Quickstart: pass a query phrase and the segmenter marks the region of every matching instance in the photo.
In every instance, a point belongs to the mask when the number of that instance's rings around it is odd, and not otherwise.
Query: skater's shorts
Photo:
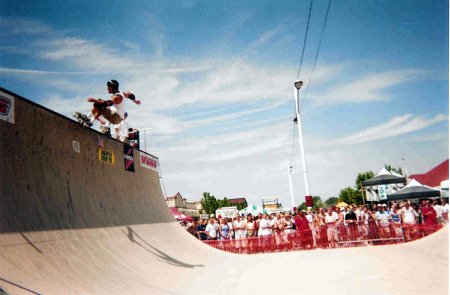
[[[107,108],[101,108],[103,109],[99,110],[100,114],[101,115],[111,123],[116,125],[120,123],[122,120],[122,119],[119,114],[116,113],[111,111],[110,107],[105,107]]]

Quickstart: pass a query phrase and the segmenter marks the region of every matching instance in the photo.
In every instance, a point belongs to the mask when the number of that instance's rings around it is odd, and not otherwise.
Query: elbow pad
[[[134,93],[130,92],[129,96],[127,97],[131,100],[135,100],[135,96]]]
[[[114,103],[110,100],[106,101],[105,102],[106,106],[112,106],[113,104]]]

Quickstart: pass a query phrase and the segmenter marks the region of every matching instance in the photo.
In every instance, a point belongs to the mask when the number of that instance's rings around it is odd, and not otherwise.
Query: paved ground
[[[83,127],[70,120],[14,95],[15,124],[0,120],[0,221],[0,288],[10,294],[258,294],[448,294],[448,227],[425,239],[402,245],[251,255],[239,255],[219,251],[200,242],[181,229],[173,219],[163,198],[157,172],[140,165],[140,151],[134,150],[135,172],[125,171],[122,144]],[[104,142],[105,149],[113,152],[115,157],[114,165],[98,161],[99,140]],[[79,143],[79,153],[73,149],[73,140]],[[11,99],[11,93],[0,91],[1,96]]]

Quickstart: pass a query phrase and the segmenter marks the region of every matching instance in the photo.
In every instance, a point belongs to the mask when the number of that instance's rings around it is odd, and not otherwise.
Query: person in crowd
[[[118,138],[121,142],[128,143],[129,129],[129,124],[127,120],[128,116],[127,112],[124,112],[124,116],[122,121],[117,125],[115,125],[115,136],[117,140]]]
[[[397,208],[395,204],[391,207],[390,217],[391,223],[391,229],[392,233],[396,232],[396,236],[400,236],[401,234],[401,223],[402,225],[401,218],[401,214]]]
[[[231,238],[230,229],[227,220],[227,218],[222,218],[220,221],[219,231],[220,233],[221,240],[230,240]]]
[[[270,221],[267,213],[264,213],[263,216],[262,220],[260,220],[259,227],[259,236],[270,236],[272,233],[272,226],[270,225]]]
[[[285,214],[284,218],[284,222],[283,226],[284,230],[284,233],[288,234],[292,232],[293,232],[293,224],[291,218],[289,214]]]
[[[354,207],[351,207],[349,211],[345,216],[345,223],[349,224],[348,225],[348,231],[349,237],[351,241],[355,241],[357,238],[357,216],[355,212],[353,210]]]
[[[353,211],[356,215],[357,217],[357,221],[360,221],[361,210],[360,209],[356,204],[352,204]]]
[[[442,224],[443,219],[442,214],[443,208],[442,204],[440,200],[435,200],[433,203],[433,207],[436,213],[437,219],[437,224]]]
[[[306,212],[305,210],[301,210],[300,209],[299,214],[296,218],[297,231],[303,236],[303,237],[301,241],[301,246],[304,248],[312,248],[314,243],[312,232],[310,228],[308,219],[306,217]]]
[[[445,224],[447,224],[449,220],[448,213],[449,215],[449,208],[448,201],[444,199],[442,203],[443,208],[442,212],[443,222]]]
[[[425,201],[425,205],[422,209],[423,221],[424,224],[429,225],[435,225],[438,223],[437,220],[437,214],[434,208],[429,200],[427,200]]]
[[[388,237],[390,232],[389,229],[389,224],[390,218],[389,214],[385,211],[385,204],[378,204],[378,211],[375,213],[375,217],[378,223],[379,227],[380,228],[382,237]]]
[[[291,216],[292,226],[292,230],[293,232],[296,231],[297,225],[296,227],[295,221],[297,214],[297,213],[298,212],[294,211]]]
[[[235,235],[233,223],[235,219],[227,218],[224,217],[227,221],[228,226],[230,230],[230,237],[233,238],[235,237]]]
[[[246,229],[247,234],[245,235],[248,237],[254,237],[255,231],[254,232],[255,226],[255,222],[253,217],[252,214],[248,214],[247,218]]]
[[[336,226],[337,218],[335,214],[332,214],[336,212],[331,208],[327,208],[327,213],[325,216],[325,222],[327,226],[327,235],[330,247],[336,247],[337,245],[337,235]]]
[[[404,207],[402,208],[401,215],[401,222],[405,225],[411,225],[416,224],[416,219],[418,216],[418,214],[411,206],[409,202],[406,202]]]
[[[235,239],[243,239],[246,237],[245,234],[245,223],[243,219],[238,215],[237,215],[235,220],[233,222],[233,226],[235,237]]]
[[[253,221],[254,225],[253,236],[259,236],[260,222],[259,214],[255,216],[254,215]]]
[[[283,221],[281,215],[278,211],[275,215],[273,227],[273,230],[274,234],[281,234],[279,233],[284,232],[284,219]]]
[[[360,214],[359,225],[364,239],[367,239],[368,233],[368,213],[367,213],[369,210],[368,206],[363,206],[361,210],[360,209]]]
[[[200,218],[199,225],[197,226],[197,230],[198,238],[201,240],[207,240],[207,235],[205,233],[207,222],[207,220],[201,219]]]
[[[391,207],[390,215],[390,219],[394,225],[400,225],[401,223],[401,215],[397,208],[395,204]]]
[[[215,240],[217,239],[219,227],[216,221],[213,217],[211,217],[205,229],[205,233],[207,236],[208,240]]]
[[[188,226],[187,226],[186,230],[195,237],[198,238],[198,234],[197,230],[198,224],[198,220],[196,219],[194,219],[192,223]]]
[[[345,221],[345,216],[347,212],[346,211],[346,207],[341,207],[338,212],[338,221],[336,221],[340,224],[343,224]]]
[[[187,223],[185,221],[181,221],[180,224],[184,230],[185,229],[187,228]]]
[[[416,219],[416,224],[423,224],[424,218],[423,220],[422,209],[421,205],[416,205],[415,204],[414,209],[417,214]]]

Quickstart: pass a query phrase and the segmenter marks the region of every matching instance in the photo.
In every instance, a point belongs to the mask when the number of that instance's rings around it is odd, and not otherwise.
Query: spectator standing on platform
[[[128,143],[129,129],[129,125],[127,119],[128,115],[125,111],[123,120],[117,125],[115,125],[115,130],[116,138],[125,143]]]

